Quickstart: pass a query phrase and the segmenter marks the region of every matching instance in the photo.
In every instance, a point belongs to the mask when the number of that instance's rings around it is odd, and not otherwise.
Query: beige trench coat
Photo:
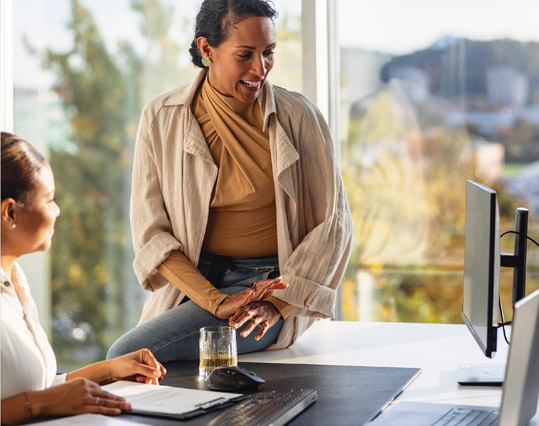
[[[301,95],[273,85],[267,80],[259,99],[264,126],[268,128],[275,186],[279,267],[283,281],[289,283],[289,288],[275,292],[274,296],[296,307],[285,321],[277,342],[269,349],[280,349],[291,345],[318,318],[330,318],[334,316],[337,289],[342,280],[350,253],[352,237],[352,221],[330,133],[325,121],[316,106]],[[131,203],[131,223],[135,254],[134,269],[141,286],[151,293],[144,306],[140,322],[146,321],[178,305],[185,295],[155,271],[173,250],[180,250],[194,265],[198,264],[209,212],[210,199],[218,171],[190,105],[205,72],[201,71],[192,82],[154,98],[144,108],[139,125],[135,149]]]

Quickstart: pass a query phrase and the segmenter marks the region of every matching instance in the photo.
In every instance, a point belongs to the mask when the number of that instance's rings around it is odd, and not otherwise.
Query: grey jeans
[[[228,320],[222,320],[200,307],[190,300],[186,299],[179,305],[136,327],[119,338],[110,348],[107,355],[107,360],[143,348],[149,348],[160,362],[165,362],[183,360],[197,360],[199,356],[199,329],[206,326],[219,325],[228,325]],[[223,293],[230,295],[244,290],[253,282],[279,276],[279,268],[277,255],[255,258],[238,259],[206,254],[202,254],[198,267],[202,274],[217,288]],[[240,331],[248,325],[246,324],[236,331],[238,354],[253,352],[263,350],[276,342],[283,324],[282,319],[267,331],[263,338],[258,341],[254,339],[257,329],[244,338],[239,335]]]

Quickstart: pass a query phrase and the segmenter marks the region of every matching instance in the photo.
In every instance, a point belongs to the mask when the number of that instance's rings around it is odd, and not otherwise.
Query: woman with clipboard
[[[14,135],[2,131],[1,138],[1,282],[1,392],[1,424],[20,424],[42,417],[89,413],[115,415],[130,409],[130,405],[122,398],[105,391],[100,386],[120,379],[155,383],[167,372],[148,349],[142,349],[111,360],[99,362],[66,374],[57,375],[56,358],[45,333],[39,322],[37,309],[24,273],[16,260],[23,255],[49,249],[54,231],[54,225],[60,210],[54,199],[55,188],[52,170],[44,157],[27,142]]]

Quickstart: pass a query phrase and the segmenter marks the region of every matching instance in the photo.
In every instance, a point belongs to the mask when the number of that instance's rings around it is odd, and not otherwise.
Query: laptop
[[[405,401],[398,403],[384,411],[367,426],[406,426],[471,425],[525,426],[536,414],[539,395],[539,289],[532,293],[515,304],[511,338],[506,371],[502,391],[502,400],[500,408],[459,405],[455,405]],[[460,422],[460,418],[469,418]]]

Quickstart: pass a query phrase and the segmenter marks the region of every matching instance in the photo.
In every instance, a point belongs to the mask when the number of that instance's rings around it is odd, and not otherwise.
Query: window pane
[[[439,2],[425,0],[399,1],[337,0],[340,61],[340,95],[343,174],[353,214],[355,231],[354,249],[343,287],[343,311],[345,319],[421,322],[460,322],[464,241],[465,179],[474,179],[498,190],[502,232],[514,228],[515,207],[522,206],[530,208],[530,236],[538,236],[539,190],[537,186],[539,151],[539,30],[533,18],[539,12],[537,2],[520,0],[511,4],[491,0]],[[536,250],[530,250],[528,256],[528,292],[537,287],[539,259]],[[510,316],[512,270],[502,269],[502,295],[506,316]],[[513,236],[502,238],[502,252],[512,252]]]
[[[139,116],[143,106],[150,98],[189,81],[196,74],[188,53],[196,14],[201,1],[147,0],[114,0],[56,1],[53,8],[50,1],[14,0],[14,85],[15,132],[33,144],[48,157],[55,174],[58,203],[62,212],[56,223],[53,244],[48,257],[50,268],[41,268],[37,273],[47,274],[52,302],[52,343],[62,372],[105,357],[108,347],[119,335],[136,325],[146,295],[139,286],[132,270],[133,253],[129,225],[129,205],[132,156]],[[301,88],[301,71],[300,2],[275,1],[280,14],[277,24],[278,40],[277,63],[271,77],[274,82],[296,90]]]

